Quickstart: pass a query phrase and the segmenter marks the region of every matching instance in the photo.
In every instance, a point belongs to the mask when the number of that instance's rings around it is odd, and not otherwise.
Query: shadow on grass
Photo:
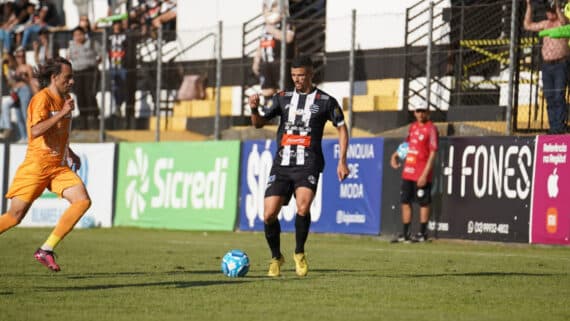
[[[168,275],[185,275],[190,274],[211,275],[218,274],[222,273],[218,270],[187,270],[177,269],[179,270],[167,271],[162,271],[140,272],[129,271],[119,272],[102,272],[86,273],[66,275],[65,277],[68,279],[83,279],[106,278],[114,277],[135,276],[145,276]]]
[[[387,275],[383,277],[390,278],[419,278],[452,277],[492,277],[496,276],[507,277],[518,277],[522,276],[529,277],[561,276],[568,276],[568,274],[562,273],[540,273],[518,272],[473,272],[459,273],[452,272],[448,273],[421,274],[409,274]]]
[[[0,296],[7,296],[15,294],[13,293],[15,292],[6,291],[4,292],[0,292]]]
[[[49,292],[83,291],[98,290],[107,290],[112,289],[133,288],[156,287],[167,287],[172,286],[175,288],[186,288],[210,286],[214,285],[237,284],[243,283],[248,281],[234,280],[229,280],[225,281],[180,281],[158,282],[135,283],[121,284],[105,284],[97,285],[75,286],[53,287],[36,287],[39,289]]]

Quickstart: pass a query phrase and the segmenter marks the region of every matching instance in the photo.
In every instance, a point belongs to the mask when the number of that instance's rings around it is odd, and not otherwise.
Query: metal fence
[[[313,37],[310,43],[321,42],[318,53],[310,53],[321,65],[319,85],[338,99],[345,106],[350,125],[360,113],[407,112],[426,100],[433,110],[435,118],[446,121],[486,119],[506,123],[506,134],[545,131],[549,128],[544,90],[541,79],[542,54],[542,40],[536,32],[525,31],[523,27],[525,4],[510,0],[454,1],[420,1],[403,13],[372,14],[350,11],[343,16],[330,17],[316,21],[325,37]],[[248,95],[259,90],[259,79],[251,73],[253,50],[245,50],[246,45],[255,48],[259,36],[244,33],[245,25],[225,26],[220,22],[199,30],[179,31],[158,29],[144,36],[127,32],[128,56],[133,58],[125,66],[125,80],[118,80],[116,70],[107,58],[98,66],[100,78],[93,77],[93,83],[98,85],[97,106],[78,106],[81,113],[93,108],[101,115],[95,124],[88,124],[89,128],[99,130],[101,142],[106,140],[106,130],[113,129],[155,128],[155,140],[160,140],[160,130],[170,128],[178,121],[183,122],[180,128],[193,130],[185,119],[199,119],[200,125],[210,128],[213,139],[220,139],[222,130],[247,118],[249,112],[245,104]],[[180,105],[179,90],[187,76],[197,76],[206,96],[195,99],[204,101]],[[109,30],[91,33],[90,38],[100,44],[99,51],[101,57],[109,57]],[[64,57],[71,40],[71,32],[60,32],[52,36],[52,42]],[[303,30],[311,27],[311,19],[298,19],[295,43],[291,44],[299,54],[298,44],[307,42]],[[544,7],[533,10],[533,21],[544,19]],[[391,25],[403,32],[379,33],[373,30],[385,30]],[[226,51],[236,51],[242,54],[227,56]]]

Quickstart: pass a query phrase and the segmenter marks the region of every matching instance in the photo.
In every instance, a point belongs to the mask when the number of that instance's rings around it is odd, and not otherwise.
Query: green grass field
[[[310,270],[306,279],[295,276],[292,255],[295,240],[292,234],[283,234],[282,247],[287,260],[282,278],[265,278],[269,253],[262,233],[210,233],[116,228],[73,231],[58,249],[58,260],[63,272],[53,273],[33,260],[33,253],[51,230],[18,228],[0,235],[0,321],[42,320],[269,320],[504,320],[570,320],[570,248],[452,241],[436,241],[424,244],[390,244],[381,238],[310,234],[307,248]],[[250,272],[245,278],[230,279],[220,273],[221,256],[232,247],[247,251],[252,261]]]

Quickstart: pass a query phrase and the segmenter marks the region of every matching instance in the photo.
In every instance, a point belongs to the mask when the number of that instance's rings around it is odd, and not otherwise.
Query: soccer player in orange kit
[[[36,260],[54,272],[61,271],[59,266],[55,261],[53,249],[71,230],[92,204],[84,184],[72,168],[76,170],[81,166],[79,157],[69,148],[69,140],[71,120],[74,103],[69,94],[73,84],[73,73],[70,61],[60,57],[56,57],[40,67],[36,76],[39,80],[41,89],[31,100],[28,107],[28,115],[26,124],[28,136],[28,145],[25,159],[18,169],[6,196],[11,201],[8,211],[0,217],[0,234],[20,223],[25,216],[34,200],[38,198],[46,188],[64,198],[70,202],[70,206],[62,215],[54,229],[45,242],[34,254]]]

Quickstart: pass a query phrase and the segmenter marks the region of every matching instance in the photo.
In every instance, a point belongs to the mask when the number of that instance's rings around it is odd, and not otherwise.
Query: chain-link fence
[[[554,57],[547,52],[554,47],[525,24],[526,3],[519,2],[515,12],[510,1],[420,1],[404,10],[380,12],[337,12],[327,15],[326,7],[319,0],[297,9],[296,14],[288,17],[286,23],[294,34],[294,40],[287,44],[286,64],[294,55],[309,54],[317,64],[315,82],[343,104],[354,126],[374,133],[404,125],[410,120],[407,112],[423,102],[429,102],[434,120],[449,121],[485,120],[507,123],[510,110],[513,119],[507,126],[517,132],[549,130],[549,115],[547,108],[551,87],[542,80],[545,66],[554,65],[567,56]],[[106,129],[155,129],[159,140],[159,130],[193,130],[218,139],[220,131],[234,125],[249,125],[247,99],[250,94],[262,92],[263,73],[255,72],[255,60],[263,37],[264,21],[262,15],[254,15],[247,22],[228,24],[215,23],[192,30],[169,28],[153,29],[143,35],[139,31],[125,30],[113,31],[113,26],[87,35],[100,59],[91,65],[96,70],[75,68],[76,81],[83,84],[75,89],[78,109],[74,123],[77,129],[99,130],[104,141]],[[73,31],[51,33],[51,45],[57,48],[59,54],[73,59]],[[544,4],[536,4],[531,13],[531,21],[539,23],[548,17]],[[280,76],[281,57],[276,55],[277,80]]]

